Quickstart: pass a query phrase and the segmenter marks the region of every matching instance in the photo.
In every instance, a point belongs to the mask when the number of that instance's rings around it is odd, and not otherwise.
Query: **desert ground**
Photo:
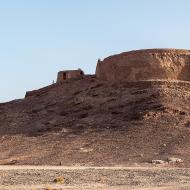
[[[71,166],[75,165],[100,166],[108,166],[119,165],[130,166],[135,163],[142,164],[151,164],[151,161],[160,159],[165,161],[170,157],[182,158],[183,162],[177,164],[177,167],[190,167],[190,153],[189,149],[190,139],[190,82],[147,81],[113,84],[100,81],[92,76],[83,79],[67,81],[61,84],[55,84],[31,93],[25,99],[17,100],[8,103],[0,104],[0,165],[58,165]]]
[[[110,83],[98,80],[95,76],[86,76],[81,79],[72,79],[58,84],[54,84],[44,88],[31,92],[27,93],[26,98],[6,103],[0,104],[0,148],[1,152],[0,157],[0,185],[1,189],[39,189],[47,188],[43,185],[50,185],[52,189],[147,189],[188,189],[190,176],[190,153],[189,149],[190,139],[190,82],[170,81],[145,81],[122,83]],[[65,180],[64,184],[56,184],[52,181],[62,175]],[[168,159],[172,157],[180,159],[180,161],[170,162]],[[160,164],[153,162],[156,160],[161,160]],[[60,168],[50,168],[56,166]],[[109,168],[117,166],[115,169]]]
[[[76,189],[87,190],[95,189],[102,190],[107,190],[111,189],[118,190],[128,190],[126,189],[142,190],[159,189],[157,190],[189,189],[190,183],[189,179],[190,175],[190,169],[174,168],[166,168],[154,167],[150,168],[144,167],[121,167],[123,166],[115,167],[79,167],[47,166],[1,166],[0,169],[1,182],[0,189],[8,190],[25,189],[29,190],[38,189],[55,189],[59,190],[64,189],[72,190]],[[62,180],[55,181],[60,178]]]

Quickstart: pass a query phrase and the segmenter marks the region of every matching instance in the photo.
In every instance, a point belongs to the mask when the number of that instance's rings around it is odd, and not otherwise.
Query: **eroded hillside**
[[[115,84],[104,82],[97,79],[93,76],[88,76],[83,79],[73,79],[27,94],[27,98],[7,103],[0,104],[0,164],[22,164],[89,165],[130,165],[135,163],[142,164],[149,163],[154,159],[167,159],[168,156],[179,157],[185,161],[177,166],[190,166],[190,153],[189,149],[190,139],[190,83],[186,82],[146,81]]]

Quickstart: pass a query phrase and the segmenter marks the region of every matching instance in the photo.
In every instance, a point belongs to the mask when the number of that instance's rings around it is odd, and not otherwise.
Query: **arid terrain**
[[[20,100],[16,100],[8,103],[0,104],[0,147],[1,151],[0,158],[0,164],[14,164],[21,165],[25,164],[36,165],[63,165],[67,166],[74,165],[103,166],[123,165],[128,166],[135,164],[151,164],[151,161],[159,159],[165,160],[169,157],[175,157],[183,159],[183,163],[176,164],[179,167],[190,167],[190,153],[189,149],[190,137],[190,82],[147,81],[115,84],[100,81],[93,76],[88,76],[83,79],[75,79],[69,80],[60,84],[56,84],[34,92],[27,94],[27,98]]]
[[[190,152],[189,148],[190,140],[190,82],[170,81],[147,81],[116,83],[104,82],[98,79],[94,76],[87,76],[82,79],[71,79],[61,83],[55,84],[33,92],[28,92],[25,99],[15,100],[11,102],[0,104],[0,165],[44,165],[76,167],[86,166],[119,167],[147,167],[147,172],[143,171],[143,175],[148,175],[149,168],[161,168],[165,169],[169,172],[171,168],[186,168],[190,167]],[[181,170],[186,172],[182,176],[186,176],[184,181],[175,179],[180,179],[181,173],[177,170],[163,179],[163,175],[166,171],[159,173],[160,179],[167,181],[172,178],[172,185],[188,185],[190,170]],[[152,186],[141,183],[139,187],[162,187],[170,185],[162,181],[162,186],[154,181]],[[180,158],[183,162],[176,163],[166,162],[169,157]],[[133,178],[130,177],[131,182],[126,182],[124,187],[117,179],[118,187],[125,189],[133,182]],[[128,171],[117,175],[121,180],[129,178],[124,175],[129,175]],[[152,164],[152,160],[163,160],[164,164]],[[15,176],[18,177],[22,173],[16,172]],[[6,173],[0,169],[0,172],[4,174],[6,179]],[[18,184],[15,177],[13,185]],[[130,176],[136,176],[133,171]],[[1,186],[4,183],[1,176]],[[12,175],[14,169],[8,175]],[[51,178],[47,178],[47,183]],[[56,176],[52,174],[52,178]],[[110,179],[115,180],[111,176]]]
[[[151,189],[160,190],[187,190],[190,185],[189,176],[190,178],[190,170],[188,169],[172,168],[174,169],[160,168],[128,167],[78,167],[44,166],[2,166],[0,169],[0,178],[1,182],[0,187],[1,190],[32,190],[36,189],[45,190],[59,190],[63,189],[70,190],[132,190],[153,190]]]

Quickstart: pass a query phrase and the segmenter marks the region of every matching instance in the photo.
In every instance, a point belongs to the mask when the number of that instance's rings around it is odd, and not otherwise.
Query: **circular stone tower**
[[[109,81],[114,82],[119,82],[124,81],[128,82],[133,81],[150,80],[154,80],[158,79],[163,80],[177,80],[190,81],[190,50],[170,49],[149,49],[145,50],[139,50],[122,53],[117,55],[111,56],[107,58],[102,61],[99,60],[97,65],[96,72],[96,76],[100,79]]]

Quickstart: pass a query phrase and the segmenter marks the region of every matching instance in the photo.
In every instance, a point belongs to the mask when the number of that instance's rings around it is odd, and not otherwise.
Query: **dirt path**
[[[190,168],[166,167],[159,167],[159,165],[154,167],[146,167],[138,166],[134,167],[116,166],[97,167],[95,166],[54,166],[46,165],[42,166],[24,165],[0,165],[0,170],[86,170],[90,169],[97,170],[190,170]]]
[[[32,186],[28,185],[30,186],[17,186],[1,187],[1,190],[38,190],[36,189],[43,190],[189,190],[190,188],[190,187],[186,186],[176,186],[160,187],[142,188],[137,188],[126,186],[119,187],[119,186],[110,187],[104,186],[80,186],[82,187],[74,186],[71,187],[67,186],[68,187],[61,185],[63,186],[55,185],[46,185],[48,186],[40,185]]]
[[[53,166],[0,166],[0,190],[20,190],[25,189],[29,190],[44,189],[66,189],[89,190],[93,189],[108,190],[124,190],[129,189],[146,190],[155,189],[159,190],[182,189],[190,189],[190,168],[182,169],[184,168],[163,168],[153,167],[149,168],[143,167],[123,167],[119,166],[113,167],[75,167]],[[53,182],[57,179],[61,179],[61,182]]]

